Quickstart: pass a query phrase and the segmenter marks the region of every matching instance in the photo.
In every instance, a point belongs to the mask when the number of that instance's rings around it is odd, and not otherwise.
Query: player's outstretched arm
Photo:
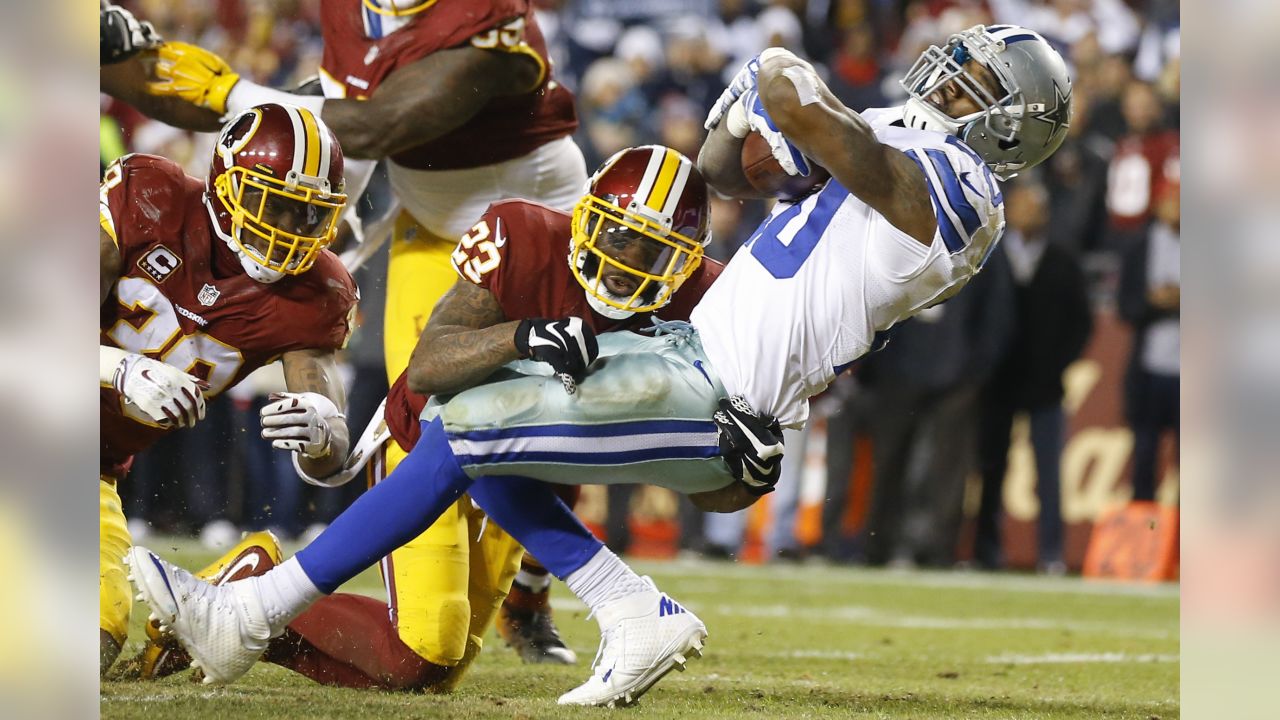
[[[500,367],[521,357],[514,339],[519,321],[508,321],[499,303],[491,292],[464,279],[460,280],[438,301],[411,357],[407,372],[409,388],[414,392],[427,395],[456,393],[478,384]]]
[[[542,68],[526,55],[465,46],[436,52],[391,74],[368,100],[326,100],[322,117],[338,137],[345,153],[354,158],[379,159],[435,139],[465,124],[495,97],[529,92],[542,80]]]
[[[840,184],[881,214],[893,225],[925,245],[931,245],[936,231],[936,220],[923,173],[913,161],[900,151],[879,141],[868,123],[856,112],[845,106],[834,96],[809,64],[790,53],[776,53],[762,60],[758,76],[758,88],[762,104],[783,135],[805,155],[830,172]]]
[[[127,60],[100,68],[100,85],[103,92],[132,106],[149,117],[181,129],[202,132],[217,132],[222,126],[219,114],[211,110],[194,105],[179,97],[153,95],[147,91],[148,66],[155,62],[156,50],[145,50]]]
[[[347,158],[380,159],[437,138],[463,125],[495,97],[529,92],[542,81],[546,69],[529,54],[467,46],[438,51],[393,72],[368,99],[324,99],[293,94],[262,86],[239,77],[218,55],[187,43],[167,42],[160,50],[160,63],[156,68],[157,81],[147,87],[152,94],[206,108],[214,112],[232,114],[259,104],[274,102],[303,105],[317,112],[336,135]]]
[[[345,394],[334,350],[300,350],[285,353],[282,357],[287,393],[272,394],[273,402],[261,411],[262,437],[272,441],[273,447],[295,452],[299,467],[312,478],[325,478],[341,470],[347,458],[350,444],[349,433],[342,410],[345,406]]]

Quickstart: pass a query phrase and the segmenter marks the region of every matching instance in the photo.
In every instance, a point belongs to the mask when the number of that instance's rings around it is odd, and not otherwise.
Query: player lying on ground
[[[874,334],[955,293],[978,271],[1003,229],[1002,200],[993,171],[1006,176],[1044,160],[1061,144],[1070,115],[1070,84],[1062,58],[1039,35],[1020,27],[974,27],[925,52],[903,82],[911,97],[905,107],[859,114],[840,104],[807,64],[782,50],[771,50],[742,70],[712,110],[700,165],[718,187],[735,192],[747,187],[741,169],[741,138],[752,128],[767,138],[780,162],[793,173],[812,160],[833,176],[816,194],[774,208],[692,313],[692,325],[672,335],[645,339],[613,332],[599,337],[600,355],[572,396],[553,378],[527,376],[480,385],[426,410],[422,437],[404,465],[356,503],[311,545],[263,577],[213,588],[139,547],[129,553],[133,577],[150,605],[222,682],[240,676],[290,619],[431,519],[481,478],[498,498],[534,505],[546,491],[497,477],[514,474],[556,482],[592,482],[602,466],[615,468],[608,478],[620,482],[649,482],[685,492],[761,484],[752,467],[777,451],[758,436],[722,454],[715,431],[756,410],[797,426],[807,419],[807,399],[827,386],[841,368],[869,351]],[[702,625],[674,629],[681,614],[663,595],[642,589],[620,563],[596,563],[598,556],[571,571],[570,587],[610,588],[650,614],[604,634],[597,674],[561,701],[603,703],[632,700],[697,643]],[[574,544],[539,515],[507,521],[496,506],[485,509],[538,556]],[[589,240],[611,221],[581,212],[574,228]],[[724,398],[735,397],[735,416],[712,421]],[[594,594],[579,592],[594,610],[602,610]],[[668,262],[683,262],[678,242]],[[637,295],[654,281],[645,273]],[[480,505],[496,498],[481,492]],[[627,688],[617,695],[620,673]]]
[[[260,366],[281,359],[289,391],[263,410],[263,433],[276,447],[295,451],[302,467],[321,476],[335,471],[347,454],[348,435],[341,409],[345,402],[333,352],[345,344],[357,299],[355,284],[334,255],[325,250],[344,204],[342,151],[330,132],[310,111],[277,104],[247,110],[227,124],[218,140],[209,174],[204,180],[188,177],[176,163],[156,156],[128,155],[107,168],[100,194],[101,343],[100,618],[103,672],[114,660],[127,633],[132,597],[119,556],[131,545],[115,484],[126,476],[133,456],[176,428],[192,426],[204,416],[205,399],[225,391]]]
[[[575,353],[563,356],[564,347],[538,344],[568,328],[576,328],[584,344],[594,342],[594,332],[647,329],[654,311],[671,320],[683,320],[724,266],[706,258],[662,307],[649,311],[620,310],[582,289],[564,259],[572,238],[571,215],[535,203],[515,200],[494,203],[458,246],[453,256],[459,279],[434,310],[407,371],[398,378],[389,394],[384,416],[396,441],[408,452],[416,445],[421,429],[417,419],[428,399],[419,393],[449,395],[472,387],[525,353],[555,368],[582,375],[584,361]],[[395,627],[401,609],[422,602],[423,584],[388,583],[388,603],[349,593],[326,595],[290,623],[283,634],[271,640],[263,659],[295,670],[316,681],[332,685],[437,691],[454,688],[473,656],[452,667],[428,663],[403,642]],[[580,207],[608,207],[612,213],[626,214],[615,199],[635,197],[650,165],[670,167],[673,184],[679,174],[687,175],[682,186],[670,188],[676,227],[695,228],[691,238],[704,245],[709,240],[707,190],[691,161],[669,148],[648,146],[624,150],[604,163]],[[144,674],[163,674],[185,668],[189,658],[171,638],[150,652]],[[260,548],[259,556],[280,558],[274,539],[262,534],[201,572],[212,579],[242,554]],[[468,508],[469,517],[458,525],[477,533],[496,534],[489,547],[515,544],[495,522],[482,527],[483,515],[466,499],[454,506]],[[629,296],[639,282],[636,277],[606,264],[602,280],[611,297]],[[476,649],[494,614],[500,593],[488,607],[472,603],[468,622]],[[640,252],[646,245],[601,246],[601,250],[617,260],[646,266],[642,259],[625,257],[620,251]],[[500,588],[509,583],[516,566],[507,563],[486,583]],[[429,567],[392,576],[430,579]],[[694,496],[695,503],[713,503],[724,498]],[[253,575],[269,570],[267,561],[260,560]]]
[[[155,52],[154,82],[140,84],[144,98],[128,97],[128,102],[150,104],[179,100],[202,112],[231,113],[258,102],[286,102],[310,108],[332,128],[349,159],[385,160],[396,200],[407,211],[395,221],[387,273],[383,336],[389,383],[402,374],[435,303],[456,279],[448,258],[457,244],[491,203],[510,198],[528,199],[568,212],[580,196],[587,179],[585,161],[570,137],[577,126],[572,93],[553,77],[549,53],[529,0],[325,0],[319,4],[324,50],[319,70],[324,97],[304,97],[262,86],[236,73],[221,57],[189,44],[171,41]],[[388,582],[415,594],[414,602],[399,607],[399,637],[429,663],[452,667],[480,649],[472,640],[469,606],[486,607],[507,593],[507,587],[492,588],[491,578],[504,577],[507,564],[518,562],[523,552],[495,535],[477,534],[468,527],[469,504],[461,502],[424,533],[393,553]],[[533,560],[524,564],[500,618],[502,633],[526,661],[574,662],[574,656],[553,630],[546,571]],[[372,162],[347,162],[348,189],[357,198],[372,168]],[[405,454],[398,446],[390,446],[384,466],[392,470]]]
[[[573,219],[527,203],[500,203],[490,212],[492,239],[464,238],[458,260],[463,280],[450,292],[425,332],[408,374],[414,388],[445,392],[478,383],[485,374],[522,355],[539,360],[522,369],[552,376],[546,383],[554,402],[588,400],[590,380],[579,390],[575,384],[598,354],[592,325],[629,327],[636,315],[666,307],[675,296],[677,315],[688,311],[679,291],[691,278],[698,293],[712,272],[700,270],[702,247],[707,238],[707,189],[692,162],[665,148],[649,147],[620,152],[593,179],[590,192],[578,203]],[[594,610],[608,642],[600,664],[610,670],[562,699],[567,702],[600,704],[630,700],[699,648],[706,631],[701,622],[633,573],[585,529],[558,498],[540,483],[513,477],[482,477],[469,487],[473,498],[496,522],[552,563],[548,566]],[[404,512],[432,521],[432,515],[418,513],[414,506],[433,502],[430,486],[413,479],[434,474],[428,466],[445,455],[440,422],[429,423],[406,462],[369,493],[380,494],[388,487],[419,487],[424,493],[400,508],[358,502],[342,516],[345,526],[325,535],[335,541],[358,524],[370,532],[383,525],[405,529]],[[721,465],[716,427],[708,418],[674,423],[648,423],[652,432],[666,433],[674,445],[671,458],[702,457]],[[735,509],[750,503],[776,480],[778,457],[759,461],[771,467],[749,492],[741,483],[717,483],[716,491],[698,498],[709,505]],[[228,681],[248,669],[248,664],[229,672],[200,647],[186,643],[210,680]],[[563,320],[506,320],[506,313],[520,314],[520,303],[571,313]],[[625,433],[616,440],[606,436],[592,442],[601,447],[600,467],[609,468],[630,451],[606,452],[618,442],[635,444]],[[653,339],[624,332],[600,336],[615,352]],[[534,228],[547,242],[532,262],[519,232]],[[624,663],[616,652],[627,645],[647,648],[641,658]],[[507,399],[498,395],[492,407],[475,409],[502,421]],[[572,266],[554,248],[566,234],[572,236]],[[623,398],[617,391],[601,389],[615,404],[645,402],[643,394]],[[660,415],[674,398],[657,394],[646,410]],[[332,553],[321,544],[305,551],[324,562]],[[461,492],[441,496],[433,514],[452,504]],[[286,574],[304,572],[295,558],[282,566]],[[682,382],[711,385],[703,375],[684,375]],[[386,545],[389,549],[421,529],[415,526]],[[625,369],[617,381],[644,383],[646,377],[627,378]],[[472,355],[466,363],[455,357],[463,346]],[[180,623],[173,628],[184,642],[190,635]],[[390,514],[376,519],[361,514],[370,511]],[[777,434],[759,431],[774,446]],[[742,414],[740,422],[750,425],[754,420]],[[261,640],[280,634],[274,627]],[[488,282],[488,293],[473,285]],[[654,366],[645,375],[666,372]],[[250,665],[257,655],[241,655]],[[365,567],[377,557],[359,560]]]

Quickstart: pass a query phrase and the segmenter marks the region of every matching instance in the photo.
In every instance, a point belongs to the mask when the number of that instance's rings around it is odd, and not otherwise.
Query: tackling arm
[[[499,303],[490,291],[461,279],[437,303],[411,357],[408,368],[408,385],[413,392],[430,395],[455,393],[479,383],[504,364],[520,358],[514,339],[518,321],[507,321]]]
[[[301,350],[285,353],[282,357],[286,386],[290,393],[314,393],[326,398],[338,409],[345,408],[345,391],[338,371],[336,355],[332,350]],[[349,432],[344,417],[339,414],[335,416],[319,418],[328,428],[328,440],[327,451],[319,457],[313,457],[303,453],[296,453],[296,458],[301,469],[313,478],[324,478],[341,470],[346,460],[350,444]]]
[[[542,80],[542,70],[532,59],[523,55],[465,46],[436,52],[391,74],[368,100],[326,100],[321,117],[336,134],[346,154],[356,158],[382,158],[438,138],[463,125],[494,97],[530,92]]]
[[[902,152],[879,141],[868,123],[856,112],[843,105],[817,76],[810,65],[789,53],[776,53],[761,61],[758,77],[758,88],[762,104],[783,135],[805,155],[829,171],[838,182],[882,215],[897,228],[927,246],[932,244],[937,222],[923,174],[918,166]]]
[[[156,50],[146,50],[125,61],[100,67],[101,91],[130,105],[149,117],[184,130],[203,132],[217,132],[222,125],[219,115],[211,110],[193,105],[178,97],[161,96],[149,94],[146,87],[149,80],[148,65],[155,63]]]

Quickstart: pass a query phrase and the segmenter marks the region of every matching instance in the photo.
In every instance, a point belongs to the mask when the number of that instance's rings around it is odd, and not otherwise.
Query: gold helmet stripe
[[[649,159],[644,173],[633,195],[633,199],[641,205],[648,205],[645,201],[653,192],[665,155],[665,149],[657,146],[648,146],[640,149],[649,151]]]
[[[668,198],[673,195],[672,188],[681,164],[679,155],[670,149],[665,149],[661,166],[651,192],[644,204],[657,213],[663,213],[664,208],[667,204]]]
[[[297,112],[301,119],[303,127],[305,153],[302,174],[311,177],[317,177],[320,173],[321,158],[323,145],[315,117],[309,110],[299,108]]]

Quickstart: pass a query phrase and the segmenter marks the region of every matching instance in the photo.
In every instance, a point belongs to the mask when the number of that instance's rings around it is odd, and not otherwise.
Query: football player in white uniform
[[[597,482],[603,466],[613,482],[649,482],[678,490],[757,496],[771,490],[781,445],[773,417],[790,426],[805,422],[808,398],[825,388],[845,365],[869,351],[876,333],[959,291],[995,246],[1004,224],[998,180],[1043,161],[1061,144],[1069,124],[1071,87],[1064,61],[1040,35],[1021,27],[977,25],[926,51],[902,82],[911,97],[904,107],[858,114],[839,103],[807,64],[783,50],[771,50],[746,65],[717,102],[706,123],[712,130],[698,163],[711,183],[727,194],[753,195],[741,169],[741,140],[753,129],[765,137],[785,171],[803,176],[813,162],[829,170],[833,178],[804,199],[780,203],[743,246],[692,314],[692,324],[653,338],[604,333],[575,394],[568,394],[553,373],[512,366],[524,375],[472,388],[424,411],[422,439],[400,469],[366,494],[311,545],[264,576],[215,588],[138,547],[128,557],[138,589],[216,681],[230,682],[248,669],[271,636],[312,601],[390,550],[474,484],[514,474],[554,482]],[[595,676],[560,699],[563,703],[606,704],[631,701],[701,645],[702,624],[615,559],[601,554],[553,568],[594,610],[635,599],[624,614],[610,610]],[[575,214],[571,264],[585,289],[613,308],[634,309],[669,291],[661,284],[696,264],[695,254],[659,211],[626,218],[583,209]],[[603,293],[580,260],[597,242],[610,247],[657,240],[644,269],[602,259],[637,276],[628,296]],[[564,551],[560,535],[486,507],[494,519],[543,561]],[[589,348],[579,327],[558,342],[564,348]],[[603,586],[625,588],[603,605],[595,593]],[[560,521],[552,508],[535,518],[547,528]]]

